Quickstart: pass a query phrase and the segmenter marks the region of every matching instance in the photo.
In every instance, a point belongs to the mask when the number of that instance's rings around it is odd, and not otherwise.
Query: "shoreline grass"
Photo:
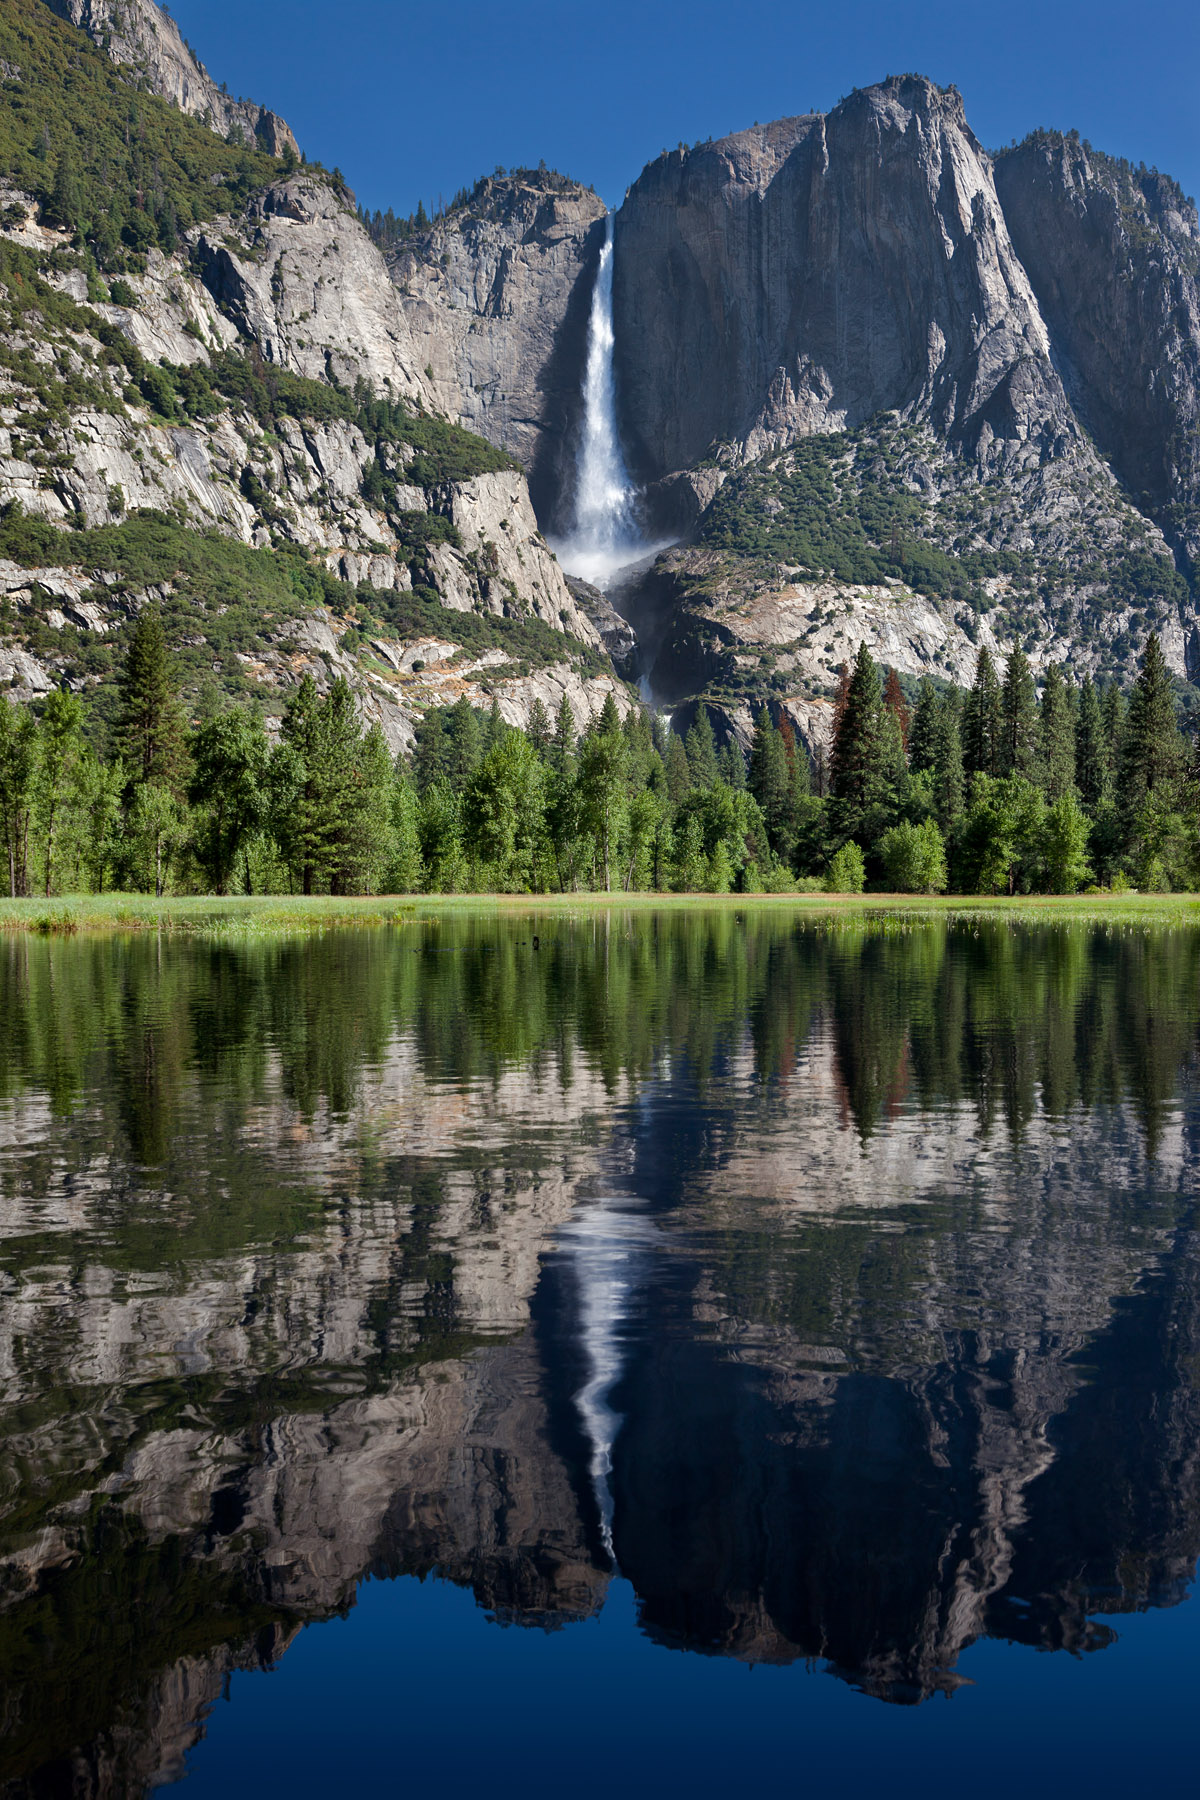
[[[0,933],[66,937],[78,933],[285,934],[410,924],[419,919],[470,913],[477,916],[707,910],[794,914],[799,917],[905,916],[914,919],[991,916],[1049,922],[1057,920],[1200,924],[1200,894],[1119,894],[1000,896],[938,896],[874,893],[859,895],[802,894],[732,895],[612,892],[533,895],[521,894],[404,895],[351,898],[284,896],[179,896],[160,899],[136,893],[0,900]]]

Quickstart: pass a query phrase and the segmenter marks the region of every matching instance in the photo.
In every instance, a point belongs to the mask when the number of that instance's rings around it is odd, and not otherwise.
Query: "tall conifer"
[[[1048,667],[1039,714],[1039,764],[1042,787],[1050,804],[1074,791],[1076,778],[1076,733],[1074,708],[1059,665],[1055,663]]]
[[[1000,687],[990,653],[985,647],[978,653],[974,683],[964,704],[961,725],[961,736],[965,773],[994,775],[999,773],[1002,720]]]
[[[1017,645],[1008,658],[1001,697],[1002,725],[999,760],[1000,775],[1017,774],[1031,781],[1035,779],[1038,765],[1038,709],[1035,683],[1024,651]]]

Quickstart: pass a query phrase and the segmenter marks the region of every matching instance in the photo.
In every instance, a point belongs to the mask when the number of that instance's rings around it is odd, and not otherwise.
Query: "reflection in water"
[[[498,1621],[565,1629],[602,1608],[615,1564],[637,1593],[640,1629],[656,1642],[750,1662],[816,1660],[873,1696],[907,1702],[955,1689],[961,1652],[980,1636],[1079,1652],[1111,1641],[1110,1616],[1183,1599],[1200,1549],[1200,1271],[1194,1197],[1200,1125],[1195,1089],[1200,931],[941,923],[828,926],[728,911],[544,919],[536,958],[520,920],[452,918],[274,946],[85,941],[0,944],[0,1779],[15,1793],[133,1794],[178,1775],[231,1671],[275,1663],[303,1626],[351,1607],[362,1577],[438,1573],[464,1586]]]
[[[588,1207],[559,1233],[558,1242],[566,1247],[576,1289],[575,1328],[584,1364],[585,1378],[574,1397],[589,1452],[588,1470],[600,1521],[603,1546],[609,1558],[613,1555],[611,1482],[614,1445],[621,1417],[611,1403],[612,1391],[621,1374],[624,1360],[623,1336],[637,1273],[638,1253],[651,1239],[643,1221],[609,1203]]]

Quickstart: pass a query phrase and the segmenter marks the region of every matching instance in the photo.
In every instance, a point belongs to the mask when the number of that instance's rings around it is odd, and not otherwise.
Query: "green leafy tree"
[[[854,840],[847,840],[835,852],[829,863],[824,885],[827,892],[837,894],[857,894],[863,892],[865,884],[865,862],[862,850]]]
[[[550,761],[553,768],[560,773],[573,768],[578,735],[574,714],[568,699],[564,692],[556,715],[552,743],[550,749]]]
[[[538,758],[544,761],[548,759],[554,735],[554,731],[544,705],[539,696],[534,698],[525,732]]]
[[[690,767],[683,741],[677,733],[673,731],[669,735],[664,762],[668,798],[673,806],[678,806],[690,790],[692,784]]]
[[[903,760],[902,742],[894,716],[884,709],[878,671],[864,642],[859,648],[840,709],[831,757],[835,828],[839,833],[869,845],[887,824],[896,801],[896,783]]]
[[[485,755],[467,787],[462,804],[462,837],[467,853],[489,867],[497,884],[506,889],[527,889],[535,886],[544,828],[544,769],[526,735],[516,730],[507,730]]]
[[[136,886],[143,891],[152,891],[159,899],[165,893],[171,870],[188,837],[189,823],[186,806],[170,788],[151,782],[136,785],[127,809],[127,839],[130,869]]]
[[[932,773],[935,764],[936,724],[942,707],[937,692],[928,676],[921,678],[917,699],[910,723],[908,739],[908,756],[910,770],[915,774]]]
[[[425,870],[425,882],[428,892],[453,893],[461,889],[465,871],[461,839],[459,805],[455,793],[446,783],[436,782],[421,795],[418,825],[420,850]]]
[[[1042,828],[1042,855],[1045,885],[1050,892],[1068,894],[1076,892],[1091,876],[1087,854],[1091,825],[1072,787],[1059,795],[1047,811]]]
[[[85,750],[83,704],[78,696],[58,690],[46,698],[37,734],[37,751],[35,816],[44,894],[48,896],[55,891],[59,865],[59,853],[64,836],[70,839],[74,808],[79,792],[79,766]]]
[[[934,814],[942,834],[947,835],[953,831],[963,810],[965,783],[962,748],[960,739],[957,706],[952,695],[946,694],[936,704],[932,722],[932,762],[931,795]]]
[[[773,851],[784,860],[790,860],[794,844],[791,774],[782,735],[772,722],[764,707],[758,714],[752,743],[748,776],[748,788],[760,807]]]
[[[879,842],[879,851],[888,887],[895,892],[939,893],[944,891],[948,881],[947,862],[942,835],[932,818],[917,823],[902,821],[885,832]]]
[[[1120,745],[1120,786],[1122,801],[1128,817],[1135,817],[1147,796],[1157,789],[1173,789],[1183,775],[1186,754],[1178,726],[1172,681],[1156,632],[1147,639],[1140,673],[1131,694]]]
[[[1039,789],[1019,774],[998,778],[978,774],[972,778],[968,807],[961,827],[959,852],[963,891],[982,893],[1012,893],[1032,878],[1041,848],[1045,805]]]
[[[26,708],[0,700],[0,836],[7,864],[10,896],[17,897],[28,893],[29,840],[37,762],[37,732],[35,722]]]
[[[612,862],[622,824],[626,794],[627,747],[612,705],[612,719],[606,716],[613,699],[609,694],[596,728],[585,737],[579,751],[577,782],[581,827],[594,839],[605,891],[612,886]]]
[[[220,896],[228,892],[239,855],[248,851],[250,841],[263,827],[267,819],[269,748],[259,713],[247,706],[234,706],[202,723],[193,735],[191,746],[192,773],[188,794],[193,807],[193,851],[210,889]],[[247,892],[253,891],[247,856],[244,883]]]
[[[425,876],[420,840],[420,804],[419,799],[402,761],[398,760],[394,772],[391,794],[392,860],[386,878],[387,891],[394,893],[416,893],[421,891]]]

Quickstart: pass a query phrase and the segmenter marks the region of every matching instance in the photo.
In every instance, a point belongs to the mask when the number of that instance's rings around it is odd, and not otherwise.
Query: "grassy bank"
[[[888,895],[693,895],[615,892],[598,894],[409,896],[346,898],[283,896],[215,898],[211,896],[163,898],[123,894],[0,901],[0,932],[70,935],[80,932],[167,932],[211,935],[304,932],[410,923],[419,918],[469,914],[562,916],[595,911],[648,912],[712,909],[782,913],[800,916],[1007,917],[1049,922],[1054,920],[1143,922],[1149,924],[1200,924],[1200,895],[1135,893],[1021,897]]]

